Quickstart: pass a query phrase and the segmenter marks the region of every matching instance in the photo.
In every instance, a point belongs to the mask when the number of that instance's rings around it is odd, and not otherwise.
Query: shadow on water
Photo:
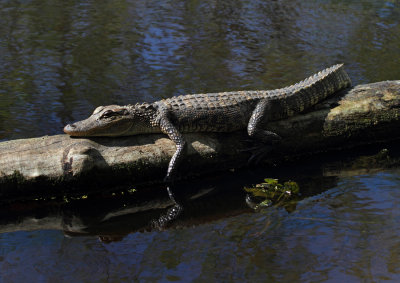
[[[130,233],[170,229],[183,229],[243,214],[256,212],[246,202],[247,193],[244,188],[254,186],[254,179],[262,183],[264,178],[277,178],[282,181],[289,180],[295,181],[300,186],[300,196],[291,201],[290,205],[280,205],[289,213],[295,211],[297,202],[329,190],[337,185],[339,177],[369,174],[388,168],[399,166],[400,160],[400,150],[395,143],[380,150],[376,147],[365,147],[356,151],[347,151],[330,154],[317,155],[306,160],[300,160],[295,164],[282,165],[278,168],[255,168],[228,173],[218,176],[210,176],[200,181],[180,183],[174,187],[174,192],[186,200],[184,206],[183,212],[163,226],[153,224],[167,214],[174,205],[163,186],[138,190],[132,189],[119,190],[114,192],[67,199],[53,198],[31,201],[9,203],[1,206],[0,213],[0,233],[19,231],[54,229],[63,231],[65,235],[74,237],[96,235],[104,242],[108,242],[121,240]]]

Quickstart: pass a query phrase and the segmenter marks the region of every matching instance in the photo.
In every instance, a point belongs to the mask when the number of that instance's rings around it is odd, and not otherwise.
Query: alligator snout
[[[79,137],[98,136],[102,136],[107,135],[107,132],[101,131],[101,127],[97,127],[99,126],[93,124],[91,120],[87,119],[86,120],[80,121],[70,124],[66,125],[63,130],[65,133],[71,136]]]
[[[70,135],[73,134],[74,130],[75,132],[76,126],[75,124],[69,124],[65,126],[63,130],[65,133]]]

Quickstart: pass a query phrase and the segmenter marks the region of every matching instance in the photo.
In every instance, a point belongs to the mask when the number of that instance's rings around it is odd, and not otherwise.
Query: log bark
[[[161,182],[166,173],[168,163],[175,150],[175,144],[164,135],[145,135],[116,138],[72,138],[67,135],[56,135],[36,138],[15,140],[0,143],[0,199],[4,200],[37,197],[43,195],[84,194],[106,190],[119,186],[138,186]],[[303,113],[285,120],[268,123],[268,129],[277,133],[283,137],[282,143],[271,151],[265,159],[265,163],[275,163],[285,160],[290,160],[321,151],[352,147],[362,144],[393,140],[400,138],[400,80],[360,85],[337,94]],[[220,170],[225,170],[245,166],[250,155],[245,149],[250,146],[246,131],[230,133],[193,133],[184,135],[189,145],[186,157],[179,168],[181,176],[193,177]]]

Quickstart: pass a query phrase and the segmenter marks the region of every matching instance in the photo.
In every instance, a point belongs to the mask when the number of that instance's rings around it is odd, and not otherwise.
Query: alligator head
[[[152,104],[145,103],[141,104],[121,106],[116,105],[102,106],[97,107],[91,116],[84,120],[69,124],[64,127],[64,132],[71,136],[126,136],[139,134],[160,132],[159,128],[154,123],[154,117],[156,113],[156,110]]]

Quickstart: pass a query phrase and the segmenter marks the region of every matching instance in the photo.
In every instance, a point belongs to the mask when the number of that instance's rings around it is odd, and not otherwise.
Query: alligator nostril
[[[64,127],[64,132],[67,134],[71,134],[76,130],[77,126],[74,124],[69,124]]]

